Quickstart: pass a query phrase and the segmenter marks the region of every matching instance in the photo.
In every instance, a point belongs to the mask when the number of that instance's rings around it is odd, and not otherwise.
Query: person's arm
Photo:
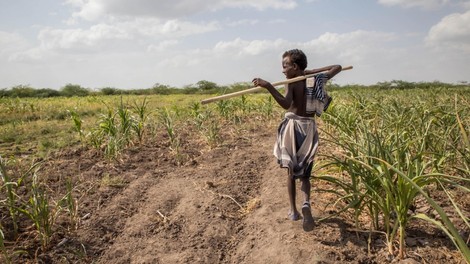
[[[342,66],[340,65],[329,65],[331,66],[327,66],[320,68],[308,70],[305,70],[304,73],[306,75],[318,73],[326,71],[328,72],[324,73],[328,76],[328,80],[332,78],[342,70]]]
[[[292,103],[293,99],[293,95],[291,89],[287,88],[286,95],[287,96],[284,96],[270,83],[260,78],[256,78],[252,81],[255,87],[258,86],[265,88],[268,90],[279,105],[286,110],[289,109]]]

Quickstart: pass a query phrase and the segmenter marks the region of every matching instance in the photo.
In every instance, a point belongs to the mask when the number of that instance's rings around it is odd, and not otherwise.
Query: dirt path
[[[286,220],[287,206],[284,175],[285,171],[279,169],[270,153],[274,138],[271,136],[255,143],[237,144],[235,149],[215,149],[206,156],[200,156],[194,161],[197,165],[184,167],[169,171],[147,172],[131,183],[94,217],[90,218],[89,222],[98,223],[97,219],[107,219],[114,215],[121,215],[111,222],[121,230],[109,242],[108,247],[104,248],[99,257],[100,263],[292,263],[299,260],[311,264],[320,259],[311,244],[304,243],[310,238],[301,228],[301,223]],[[102,230],[94,227],[90,230]],[[133,201],[132,205],[127,201]]]
[[[206,156],[200,156],[195,161],[197,165],[179,168],[169,171],[156,169],[143,173],[112,199],[84,224],[84,228],[92,231],[87,239],[101,237],[108,245],[100,251],[99,262],[104,263],[247,263],[291,263],[298,260],[310,261],[318,257],[310,245],[299,246],[296,240],[309,238],[301,229],[300,221],[293,223],[285,219],[287,208],[284,184],[284,171],[278,169],[270,154],[273,137],[267,137],[255,145],[251,144],[237,145],[236,150],[216,149]],[[109,239],[103,230],[114,230]]]
[[[80,173],[83,179],[107,178],[106,183],[102,180],[80,202],[84,204],[80,214],[85,217],[74,238],[55,250],[56,254],[68,255],[72,252],[81,252],[84,262],[97,261],[101,263],[290,263],[297,261],[312,263],[321,259],[310,234],[303,232],[300,223],[286,220],[288,206],[285,185],[285,171],[279,168],[271,154],[274,135],[270,128],[263,131],[257,131],[248,137],[242,137],[231,143],[204,153],[197,153],[187,166],[175,166],[165,159],[164,146],[143,146],[126,154],[125,161],[116,165],[93,161],[93,157],[79,159]],[[56,165],[58,173],[64,173],[62,169],[78,155],[70,155],[70,160],[62,158],[61,165]]]
[[[41,259],[48,263],[63,263],[64,259],[74,263],[321,263],[379,263],[387,260],[386,251],[382,240],[378,238],[371,243],[378,250],[368,255],[368,234],[348,231],[349,225],[339,218],[318,224],[312,232],[303,231],[301,221],[293,222],[287,219],[288,203],[285,179],[286,171],[278,167],[272,155],[275,125],[255,129],[214,149],[200,151],[197,143],[183,142],[184,153],[189,153],[184,167],[175,165],[168,152],[168,145],[152,144],[136,147],[125,153],[120,163],[100,161],[89,152],[63,154],[49,167],[56,169],[53,174],[62,177],[68,175],[79,175],[83,186],[92,186],[80,200],[80,215],[83,219],[78,230],[57,240],[65,242],[57,246]],[[312,198],[315,219],[324,214],[325,205],[328,201],[328,196],[313,193]],[[449,256],[446,262],[452,263],[453,256]]]

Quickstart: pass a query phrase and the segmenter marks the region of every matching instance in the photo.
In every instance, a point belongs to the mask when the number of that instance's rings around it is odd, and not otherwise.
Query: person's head
[[[301,50],[297,49],[293,49],[285,52],[284,53],[282,57],[283,58],[282,62],[283,72],[286,76],[286,78],[293,78],[302,75],[307,66],[307,60],[306,56]]]

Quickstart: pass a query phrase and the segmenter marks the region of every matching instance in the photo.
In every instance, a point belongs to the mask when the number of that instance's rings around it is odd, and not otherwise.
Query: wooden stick
[[[252,93],[259,91],[265,90],[265,88],[258,86],[259,87],[255,87],[240,91],[223,95],[218,96],[206,99],[201,101],[202,104],[207,104],[213,102],[230,98],[238,96],[245,94]],[[318,74],[319,73],[314,73],[316,74],[311,74],[297,77],[285,80],[272,83],[274,87],[300,81]],[[353,66],[349,66],[342,68],[342,71],[349,70],[353,68]]]

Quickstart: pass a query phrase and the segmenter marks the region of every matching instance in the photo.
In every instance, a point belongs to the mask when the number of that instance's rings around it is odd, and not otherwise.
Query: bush
[[[172,88],[168,85],[165,85],[157,83],[152,88],[152,93],[155,94],[160,94],[164,95],[173,94],[176,92],[174,88]]]
[[[9,97],[10,92],[5,88],[1,89],[0,90],[0,98],[5,97]]]
[[[59,91],[53,89],[47,88],[43,88],[35,91],[35,97],[44,98],[52,97],[56,97],[61,95]]]
[[[20,85],[13,87],[10,92],[10,96],[13,97],[18,97],[22,98],[27,97],[34,97],[35,95],[35,89],[25,85]]]
[[[113,95],[122,93],[119,91],[121,90],[115,89],[117,88],[106,87],[101,89],[101,93],[104,95]]]
[[[198,82],[197,81],[196,85],[198,89],[205,91],[210,90],[214,90],[218,87],[216,83],[204,80],[202,80]]]
[[[81,85],[67,84],[66,86],[61,89],[61,95],[68,97],[79,96],[85,96],[89,95],[89,90],[80,86]]]

